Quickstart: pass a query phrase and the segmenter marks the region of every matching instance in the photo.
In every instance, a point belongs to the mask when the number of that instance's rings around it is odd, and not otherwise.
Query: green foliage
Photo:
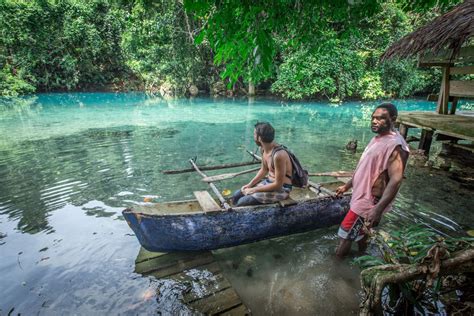
[[[35,87],[29,83],[25,76],[24,71],[20,70],[15,70],[15,75],[14,75],[10,66],[6,64],[0,72],[0,95],[5,96],[11,97],[15,97],[22,94],[27,94],[35,92]]]
[[[111,8],[107,1],[99,0],[87,2],[79,1],[69,1],[51,2],[38,0],[29,2],[23,1],[1,1],[0,6],[0,28],[1,32],[0,43],[0,64],[4,69],[7,64],[18,73],[22,73],[24,77],[16,78],[43,90],[68,90],[104,84],[112,79],[116,72],[120,72],[122,59],[119,42],[123,21],[118,11]]]
[[[322,95],[328,98],[336,97],[341,100],[348,96],[352,96],[357,93],[359,86],[359,82],[363,73],[363,61],[357,53],[344,46],[339,39],[333,39],[329,45],[322,45],[311,50],[301,49],[295,52],[291,52],[284,58],[284,62],[281,64],[277,78],[272,87],[273,91],[279,93],[287,98],[294,99],[298,99]]]
[[[191,26],[193,22],[188,19],[181,4],[174,1],[161,1],[152,6],[145,7],[139,3],[133,6],[127,20],[126,27],[122,37],[122,46],[126,59],[127,66],[144,81],[148,90],[156,90],[163,82],[169,84],[177,95],[183,95],[190,84],[195,83],[206,82],[205,76],[211,77],[206,72],[206,55],[203,50],[195,46]]]
[[[201,31],[198,39],[198,43],[205,39],[209,42],[211,47],[215,52],[214,63],[226,66],[221,74],[222,78],[229,78],[232,84],[240,78],[257,83],[271,77],[274,73],[277,50],[276,37],[281,36],[286,37],[285,48],[295,47],[300,45],[305,46],[313,41],[326,31],[334,28],[342,30],[353,21],[367,14],[371,14],[377,10],[379,6],[378,1],[362,1],[348,2],[344,0],[321,0],[316,3],[309,1],[300,1],[296,2],[283,0],[273,1],[260,1],[242,2],[238,1],[184,0],[186,9],[194,13],[198,19],[203,20],[205,26]]]
[[[387,96],[402,97],[433,91],[439,87],[439,72],[417,70],[414,61],[395,61],[379,64],[379,56],[394,41],[457,4],[460,0],[422,1],[395,0],[386,2],[374,1],[321,0],[315,1],[267,1],[163,0],[157,1],[85,0],[2,0],[0,6],[0,94],[13,95],[44,91],[102,89],[112,84],[123,89],[130,83],[151,92],[167,86],[174,95],[184,95],[191,84],[207,90],[217,81],[227,82],[229,88],[236,82],[273,83],[272,91],[290,99],[321,97],[336,100],[352,97],[367,99],[375,99]]]
[[[382,257],[377,257],[369,255],[356,258],[354,262],[362,268],[366,268],[382,264],[405,263],[409,264],[420,263],[427,255],[429,250],[437,243],[442,246],[450,253],[457,251],[466,249],[474,246],[474,237],[444,237],[423,225],[418,224],[399,230],[390,232],[390,235],[379,232],[373,239],[374,243],[378,246],[381,251]]]

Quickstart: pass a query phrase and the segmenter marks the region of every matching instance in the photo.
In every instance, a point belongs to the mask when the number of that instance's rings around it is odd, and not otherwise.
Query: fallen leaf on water
[[[152,200],[153,199],[149,197],[145,197],[144,200],[144,202],[151,202]]]
[[[468,230],[467,233],[469,236],[474,237],[474,230]]]
[[[224,189],[222,192],[223,195],[225,196],[229,196],[231,194],[231,190],[227,189]]]

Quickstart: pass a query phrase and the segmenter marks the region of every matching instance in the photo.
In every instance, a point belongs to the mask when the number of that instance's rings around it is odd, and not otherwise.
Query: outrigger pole
[[[261,162],[255,160],[253,161],[237,163],[232,163],[213,166],[201,166],[200,169],[203,170],[216,170],[221,169],[232,168],[251,165],[258,164]],[[163,170],[162,173],[165,174],[177,174],[190,172],[194,172],[196,170],[193,168],[186,168],[188,169],[168,170]]]
[[[220,201],[225,209],[228,210],[232,209],[231,208],[219,191],[215,185],[211,182],[208,182],[209,185]],[[197,172],[204,178],[208,177],[207,176],[207,175],[202,172],[195,163],[196,162],[192,159],[189,159],[189,161],[195,170]]]

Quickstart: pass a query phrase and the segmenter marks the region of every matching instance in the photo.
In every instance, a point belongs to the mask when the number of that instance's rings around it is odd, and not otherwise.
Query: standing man
[[[252,180],[234,193],[233,198],[233,204],[237,206],[254,205],[277,202],[288,198],[292,188],[292,164],[288,152],[274,141],[275,131],[273,127],[268,122],[260,122],[255,125],[254,134],[254,140],[256,144],[262,148],[262,161],[260,169]]]
[[[409,154],[408,144],[394,127],[398,112],[395,106],[389,103],[383,103],[377,107],[372,114],[371,129],[376,135],[367,146],[361,157],[351,180],[337,189],[336,193],[340,195],[353,188],[349,211],[340,226],[338,233],[340,240],[336,253],[337,257],[342,258],[349,253],[353,241],[357,241],[359,246],[359,252],[363,253],[367,247],[367,238],[363,230],[364,222],[370,227],[376,227],[379,223],[384,212],[389,211],[401,184],[405,167]]]

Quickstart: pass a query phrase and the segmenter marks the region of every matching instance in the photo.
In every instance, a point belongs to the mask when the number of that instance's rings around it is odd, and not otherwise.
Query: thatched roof
[[[431,22],[399,40],[390,46],[381,57],[381,61],[395,57],[405,58],[429,51],[436,53],[441,49],[445,48],[454,50],[454,57],[459,51],[461,47],[474,33],[474,0],[466,0],[457,6],[452,10],[438,17]]]

